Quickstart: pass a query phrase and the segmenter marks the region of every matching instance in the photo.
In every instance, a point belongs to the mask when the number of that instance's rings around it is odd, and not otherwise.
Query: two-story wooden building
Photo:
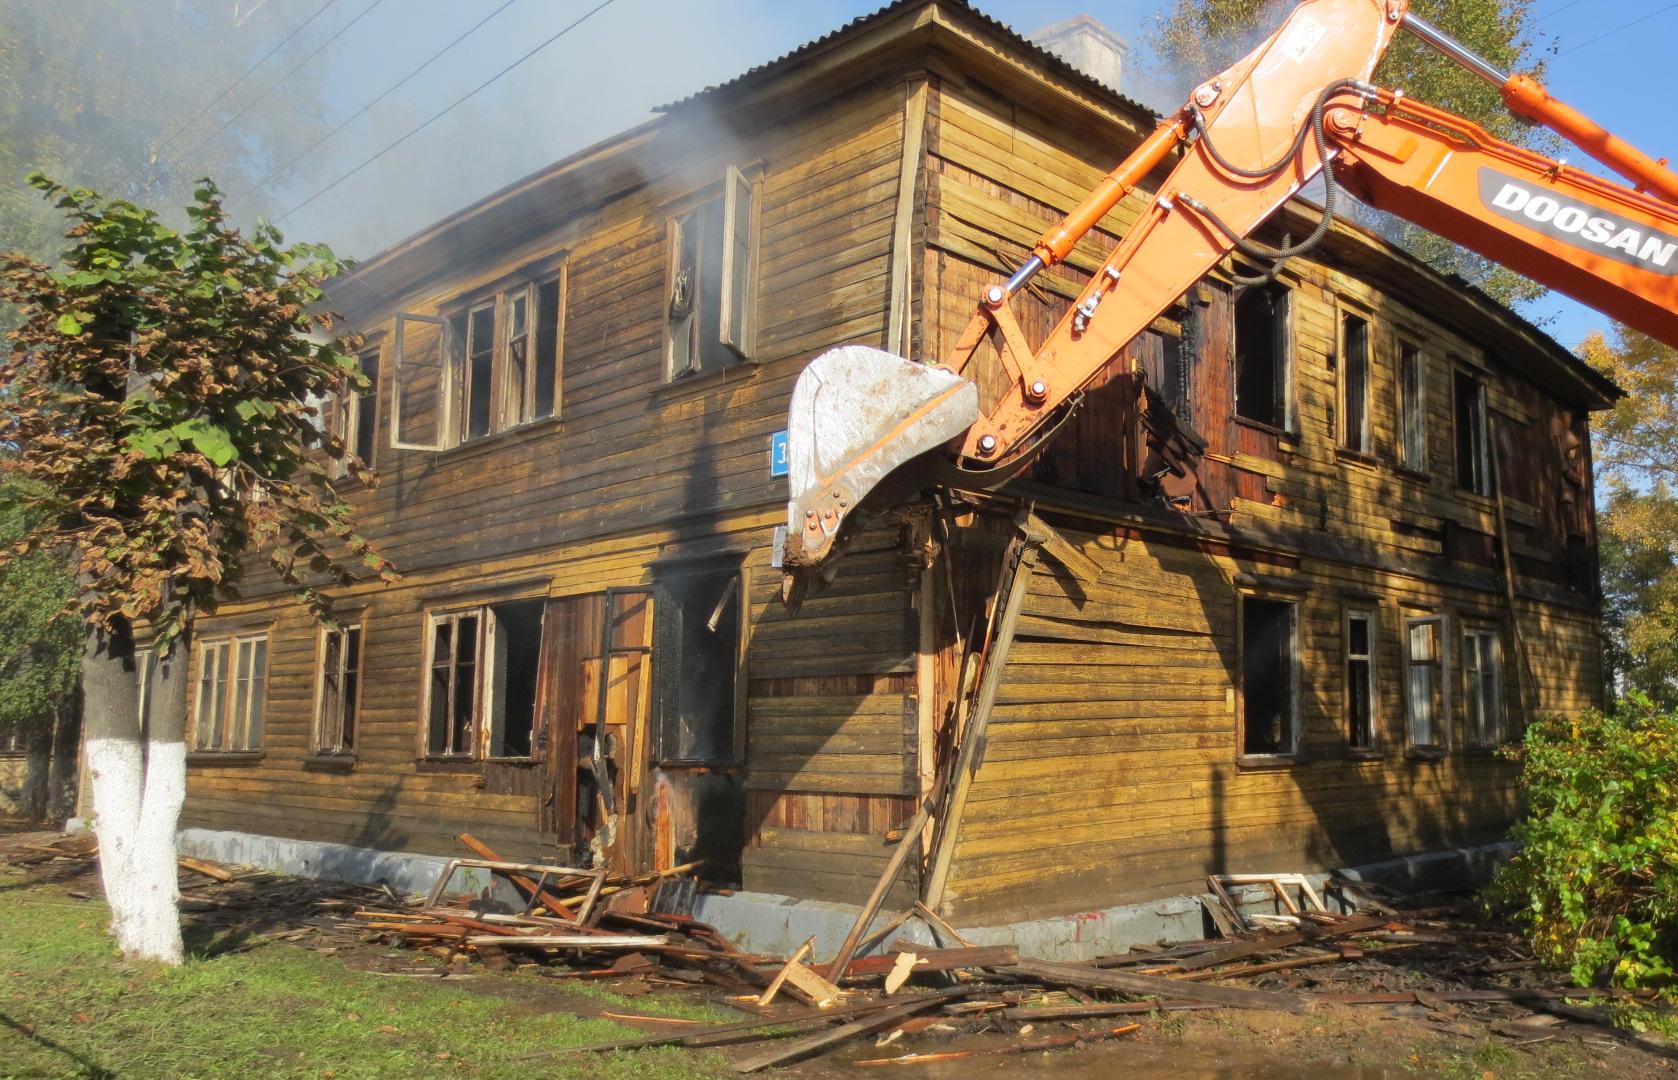
[[[946,798],[891,902],[927,892],[962,924],[993,923],[1199,889],[1207,872],[1319,868],[1500,837],[1516,809],[1513,767],[1494,753],[1535,710],[1575,711],[1600,699],[1600,639],[1587,416],[1617,391],[1542,333],[1460,281],[1446,280],[1366,231],[1344,224],[1270,288],[1234,288],[1226,265],[1131,346],[1162,405],[1203,436],[1205,452],[1167,473],[1140,424],[1124,355],[1029,476],[996,493],[917,501],[883,516],[795,616],[783,609],[772,543],[787,497],[770,455],[798,371],[820,350],[857,342],[933,360],[952,348],[982,288],[1020,263],[1033,240],[1153,127],[1151,115],[958,0],[902,0],[485,199],[370,260],[338,284],[334,303],[367,338],[368,391],[332,408],[332,424],[381,476],[358,511],[404,580],[340,590],[335,629],[260,580],[198,627],[186,826],[381,850],[449,853],[466,830],[510,856],[602,859],[636,868],[707,858],[709,877],[760,892],[855,903],[871,890],[901,828],[957,750],[1018,505],[1027,500],[1078,552],[1028,564],[1017,623],[957,813]],[[1030,337],[1045,334],[1135,212],[1128,201],[1017,306]]]

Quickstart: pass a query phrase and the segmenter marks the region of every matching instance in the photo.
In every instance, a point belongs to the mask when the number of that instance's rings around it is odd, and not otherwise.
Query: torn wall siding
[[[956,920],[1080,911],[1189,888],[1209,872],[1324,866],[1496,836],[1514,812],[1513,769],[1491,752],[1537,709],[1571,711],[1596,702],[1600,684],[1588,418],[1614,391],[1522,321],[1345,225],[1271,290],[1238,292],[1223,267],[1126,349],[1031,473],[995,497],[960,492],[887,510],[795,617],[783,609],[771,545],[787,496],[770,458],[795,376],[818,351],[849,342],[946,355],[978,296],[1142,134],[1151,118],[960,3],[907,0],[468,209],[363,266],[339,288],[379,389],[332,409],[336,433],[367,448],[382,483],[361,498],[362,523],[404,570],[402,583],[341,590],[341,629],[323,628],[261,578],[199,630],[193,729],[246,731],[193,754],[184,824],[386,850],[449,853],[466,830],[509,858],[650,870],[702,858],[711,881],[795,897],[862,903],[923,803],[934,811],[885,904],[932,898]],[[1136,211],[1127,201],[1060,267],[1039,277],[1020,314],[1027,338],[1040,341]],[[1008,574],[1025,503],[1056,537],[1023,573]],[[694,140],[680,125],[699,104],[719,140]]]

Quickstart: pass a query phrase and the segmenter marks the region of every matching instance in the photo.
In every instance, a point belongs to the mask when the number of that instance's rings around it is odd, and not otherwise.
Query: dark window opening
[[[1460,371],[1455,374],[1454,391],[1456,474],[1458,489],[1485,496],[1490,494],[1485,386],[1471,376]]]
[[[657,755],[663,763],[728,764],[736,760],[737,679],[740,629],[740,584],[738,572],[729,570],[674,575],[662,581],[663,593],[656,608],[654,665],[658,688]]]
[[[1287,396],[1291,368],[1287,289],[1279,286],[1246,288],[1235,300],[1235,380],[1236,414],[1240,417],[1277,428],[1284,428],[1288,425]]]
[[[379,359],[377,351],[362,354],[359,360],[360,369],[366,381],[365,387],[356,392],[354,407],[354,433],[353,450],[365,467],[374,467],[377,441],[377,411],[379,396]]]
[[[489,682],[488,727],[490,734],[489,757],[531,757],[537,713],[538,683],[543,621],[543,601],[532,600],[500,604],[489,609],[493,624],[493,663]]]
[[[1414,471],[1425,472],[1427,468],[1426,451],[1425,382],[1421,351],[1413,345],[1406,344],[1401,348],[1400,373],[1402,442],[1401,451],[1403,464]]]
[[[561,283],[558,278],[538,284],[536,291],[536,312],[535,359],[533,415],[537,417],[553,416],[556,412],[557,400],[561,303]]]
[[[727,367],[750,355],[755,283],[755,253],[752,233],[754,186],[737,169],[729,168],[721,196],[703,204],[670,222],[669,291],[666,313],[667,375],[670,380]]]
[[[465,369],[463,374],[464,424],[467,439],[487,435],[491,429],[494,356],[494,307],[491,303],[470,311],[465,344]]]
[[[1343,344],[1342,375],[1344,390],[1343,413],[1343,445],[1348,449],[1362,453],[1371,452],[1371,437],[1369,419],[1370,357],[1369,324],[1364,318],[1348,314],[1342,318],[1342,340]]]
[[[1374,748],[1374,702],[1376,691],[1373,645],[1373,616],[1368,613],[1350,613],[1347,618],[1345,701],[1348,745],[1353,750],[1368,750]]]
[[[1297,709],[1294,686],[1295,634],[1294,603],[1247,597],[1242,601],[1243,753],[1250,755],[1287,755],[1297,751]]]

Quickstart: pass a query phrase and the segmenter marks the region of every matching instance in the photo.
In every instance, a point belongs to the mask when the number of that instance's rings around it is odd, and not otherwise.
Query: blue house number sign
[[[770,442],[770,466],[769,473],[771,477],[780,477],[788,475],[789,468],[788,461],[788,433],[785,429],[772,434]]]

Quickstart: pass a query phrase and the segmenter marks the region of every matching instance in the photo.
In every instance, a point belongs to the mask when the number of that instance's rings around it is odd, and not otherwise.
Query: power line
[[[270,180],[289,169],[339,132],[376,106],[391,94],[420,74],[425,69],[512,5],[518,0],[507,0],[482,19],[448,43],[401,79],[392,85],[284,164],[276,167],[230,202],[245,198],[259,190]]]
[[[195,115],[166,135],[152,150],[154,157],[162,148],[208,113],[212,108],[241,85],[265,63],[313,22],[318,17],[335,4],[338,0],[326,0],[326,2],[283,38],[224,90],[199,110]],[[143,162],[133,167],[121,180],[124,185],[149,162]]]
[[[537,54],[603,9],[611,5],[616,0],[602,0],[597,5],[476,87],[381,149],[304,200],[275,218],[275,223],[282,221],[332,190],[453,110]]]
[[[362,19],[382,4],[385,0],[373,0],[369,5],[330,36],[265,90],[245,105],[215,129],[177,157],[177,162],[190,157],[267,97]]]
[[[1565,56],[1637,26],[1667,12],[1678,9],[1678,3],[1673,3],[1607,32],[1558,53],[1557,58]]]
[[[1553,11],[1539,17],[1542,21],[1547,21],[1578,5],[1585,0],[1569,0],[1571,1]]]

